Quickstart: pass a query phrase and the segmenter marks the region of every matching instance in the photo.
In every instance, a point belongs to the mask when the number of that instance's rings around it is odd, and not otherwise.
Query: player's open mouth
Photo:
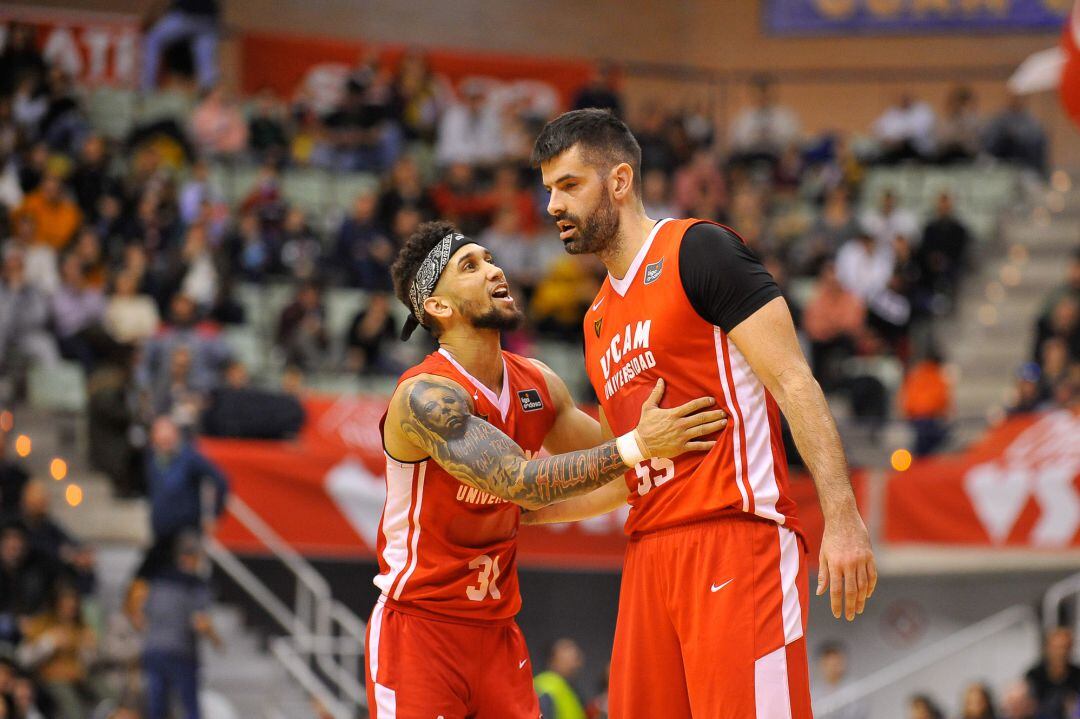
[[[570,238],[577,227],[572,223],[565,221],[560,221],[556,223],[558,228],[560,231],[560,239],[564,242]]]
[[[513,298],[510,294],[508,284],[502,283],[495,288],[491,293],[492,298],[505,301],[506,302],[513,302]]]

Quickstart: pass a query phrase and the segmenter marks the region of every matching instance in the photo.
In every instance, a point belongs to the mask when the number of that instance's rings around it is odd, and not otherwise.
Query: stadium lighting
[[[59,481],[63,480],[67,476],[68,468],[66,461],[61,458],[54,458],[50,464],[50,473],[54,480]]]
[[[83,500],[83,491],[79,485],[75,484],[70,484],[66,489],[65,494],[65,498],[68,504],[73,507],[79,506]]]
[[[32,447],[31,439],[27,435],[23,434],[17,437],[15,443],[15,450],[18,456],[25,458],[31,453]]]
[[[912,461],[912,456],[910,451],[904,448],[901,448],[894,451],[891,456],[890,460],[892,468],[897,471],[903,472],[910,468]]]

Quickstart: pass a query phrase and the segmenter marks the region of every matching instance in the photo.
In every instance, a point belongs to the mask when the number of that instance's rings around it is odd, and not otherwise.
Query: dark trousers
[[[148,710],[148,719],[167,719],[170,715],[169,710],[171,697],[174,693],[178,695],[182,706],[184,719],[201,719],[198,703],[198,665],[195,658],[175,654],[147,651],[142,660],[145,680]]]

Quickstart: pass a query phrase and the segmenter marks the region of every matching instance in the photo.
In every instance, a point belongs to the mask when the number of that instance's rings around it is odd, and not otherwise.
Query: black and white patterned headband
[[[423,324],[424,303],[431,294],[453,255],[463,246],[473,241],[458,232],[450,232],[433,247],[420,265],[409,289],[409,296],[412,314],[406,321],[401,334],[401,340],[408,340],[415,328]]]

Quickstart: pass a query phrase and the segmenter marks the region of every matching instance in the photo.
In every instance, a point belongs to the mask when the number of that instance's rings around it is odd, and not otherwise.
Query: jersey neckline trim
[[[504,356],[502,360],[503,364],[503,377],[501,393],[499,397],[489,388],[474,377],[444,348],[440,347],[437,351],[448,360],[460,373],[464,375],[484,397],[499,410],[501,416],[504,422],[510,407],[510,397],[509,376]]]
[[[666,217],[656,223],[632,262],[625,276],[620,279],[614,277],[608,272],[608,280],[614,291],[620,296],[624,296],[633,282],[650,249],[653,242],[661,227],[671,220]]]

